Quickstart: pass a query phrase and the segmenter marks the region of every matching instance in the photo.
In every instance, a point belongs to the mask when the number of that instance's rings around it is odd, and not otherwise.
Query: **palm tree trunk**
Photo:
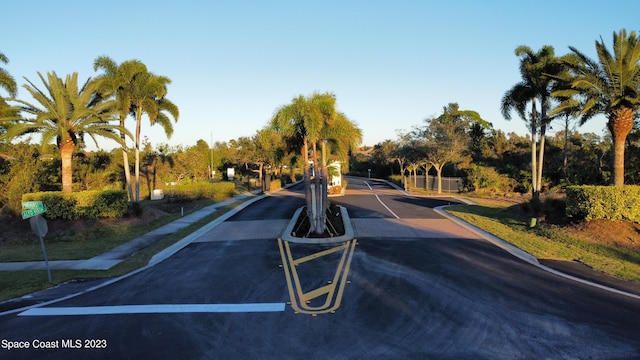
[[[138,203],[140,202],[140,145],[141,123],[142,111],[139,105],[136,115],[135,145],[135,202]]]
[[[563,155],[563,172],[565,179],[565,181],[568,181],[568,169],[567,171],[568,165],[568,140],[569,136],[568,132],[569,128],[569,117],[568,114],[565,118],[565,132],[564,136]]]
[[[531,161],[532,183],[532,196],[533,200],[537,200],[539,197],[539,191],[538,186],[536,181],[537,179],[537,165],[536,156],[537,151],[536,147],[537,139],[537,117],[536,102],[535,97],[532,101],[532,108],[531,131],[531,143],[532,149],[531,154]]]
[[[71,139],[67,139],[67,140],[60,144],[59,149],[60,149],[62,165],[61,169],[62,173],[62,193],[70,193],[73,191],[72,180],[72,160],[73,152],[75,148],[75,144]]]
[[[315,225],[313,221],[312,198],[309,161],[308,152],[308,141],[307,137],[304,137],[303,142],[303,146],[302,153],[303,151],[304,171],[304,184],[305,190],[306,210],[307,216],[310,222],[311,231],[315,231]]]
[[[546,132],[546,128],[547,128],[546,124],[541,125],[540,138],[540,143],[539,152],[538,167],[537,178],[536,182],[538,186],[538,192],[540,192],[542,187],[542,179],[543,163],[545,146]]]
[[[313,210],[314,214],[315,229],[315,233],[320,234],[324,232],[324,226],[325,224],[321,222],[321,215],[322,211],[321,206],[322,193],[321,180],[321,176],[318,158],[317,144],[313,141],[312,145],[313,165],[314,169],[315,207]]]
[[[328,172],[327,163],[326,143],[323,140],[322,147],[322,185],[321,201],[322,203],[320,207],[320,221],[322,225],[323,233],[327,228],[327,224],[326,211],[328,207],[328,180],[329,176]]]
[[[126,188],[128,190],[129,198],[129,202],[133,202],[134,199],[131,181],[130,167],[129,165],[128,154],[126,146],[126,137],[124,131],[120,131],[120,135],[122,142],[123,167],[124,168]],[[124,121],[122,118],[120,121],[120,127],[124,130]]]
[[[627,136],[633,127],[635,112],[629,108],[623,107],[616,110],[609,115],[608,127],[612,135],[614,144],[614,168],[613,185],[618,186],[624,186],[624,163],[625,141]]]

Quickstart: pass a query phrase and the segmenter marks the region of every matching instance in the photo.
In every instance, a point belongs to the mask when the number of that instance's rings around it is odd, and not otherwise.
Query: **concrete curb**
[[[313,244],[329,244],[349,241],[354,238],[354,231],[346,208],[339,206],[345,227],[345,234],[337,237],[321,238],[311,238],[295,237],[291,235],[296,222],[304,207],[301,207],[297,209],[281,237],[282,240],[294,243]]]
[[[499,247],[516,257],[526,262],[536,266],[540,265],[539,260],[532,255],[509,243],[477,227],[459,218],[454,216],[443,210],[447,205],[434,208],[437,213],[453,221],[462,227],[482,237],[482,238]]]

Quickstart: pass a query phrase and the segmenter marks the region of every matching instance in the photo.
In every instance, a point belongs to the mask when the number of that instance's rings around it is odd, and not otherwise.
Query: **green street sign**
[[[41,207],[43,208],[27,209],[22,211],[22,217],[23,219],[27,219],[32,217],[43,213],[46,212],[46,207]]]
[[[43,203],[42,201],[24,201],[26,202],[22,202],[22,208],[23,210],[38,209],[46,209],[46,207]]]

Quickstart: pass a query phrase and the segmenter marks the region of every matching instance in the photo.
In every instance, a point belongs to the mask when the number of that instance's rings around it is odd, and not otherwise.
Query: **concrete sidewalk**
[[[63,260],[49,261],[50,269],[55,270],[65,269],[84,270],[107,270],[141,250],[170,235],[185,228],[211,214],[217,211],[217,209],[228,205],[236,201],[250,197],[258,196],[262,191],[260,190],[253,191],[240,194],[221,202],[202,208],[128,242],[114,248],[104,253],[89,259],[79,260]],[[45,261],[32,261],[28,262],[10,262],[0,263],[0,271],[41,270],[46,270],[46,265]]]

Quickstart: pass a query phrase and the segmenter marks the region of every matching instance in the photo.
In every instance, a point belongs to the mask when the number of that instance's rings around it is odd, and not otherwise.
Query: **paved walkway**
[[[65,269],[84,270],[106,270],[116,265],[137,252],[170,235],[185,228],[211,214],[215,212],[219,208],[226,206],[236,201],[250,197],[256,197],[262,190],[255,190],[250,193],[239,194],[227,200],[202,208],[128,242],[112,249],[104,253],[89,259],[79,260],[63,260],[49,261],[50,269],[55,270]],[[28,262],[12,262],[0,263],[0,271],[39,270],[46,270],[46,265],[45,261],[32,261]]]

